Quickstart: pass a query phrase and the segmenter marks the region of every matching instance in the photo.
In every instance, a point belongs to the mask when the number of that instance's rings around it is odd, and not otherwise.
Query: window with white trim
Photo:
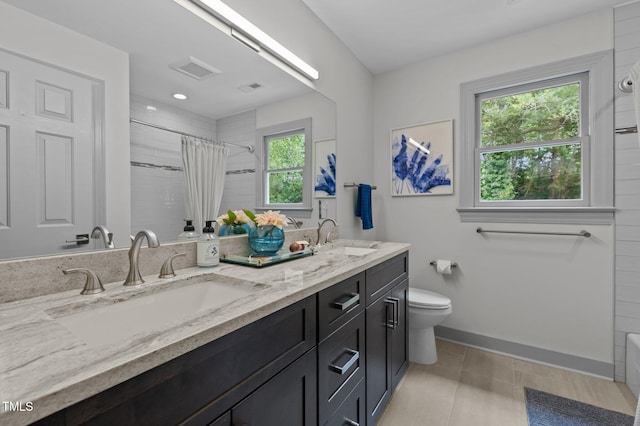
[[[303,217],[311,212],[311,119],[306,119],[274,126],[268,128],[258,129],[259,144],[261,148],[260,170],[258,179],[260,191],[257,195],[257,205],[260,210],[268,209],[285,211],[289,214],[296,214]]]
[[[613,149],[612,72],[610,51],[462,84],[461,93],[462,180],[459,211],[463,221],[570,223],[606,223],[612,221],[613,201]]]

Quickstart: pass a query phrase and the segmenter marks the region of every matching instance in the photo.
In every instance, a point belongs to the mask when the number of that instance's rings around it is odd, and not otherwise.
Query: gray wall
[[[616,295],[615,314],[615,381],[625,381],[625,356],[626,332],[640,333],[640,159],[639,138],[637,134],[616,135],[615,140],[616,172],[615,190],[616,204],[615,261],[615,291]],[[640,59],[640,1],[615,9],[615,71],[616,83],[628,75],[633,64]],[[635,113],[631,94],[616,90],[615,109],[615,128],[628,127],[636,125]]]
[[[460,83],[613,48],[613,9],[603,10],[535,30],[427,60],[399,70],[374,76],[375,184],[379,187],[374,196],[374,223],[382,240],[411,242],[410,286],[429,289],[446,295],[452,299],[453,313],[442,325],[450,329],[593,361],[594,365],[608,365],[606,376],[613,377],[614,259],[614,224],[598,225],[487,223],[460,222],[458,207],[461,143],[459,131]],[[454,121],[454,195],[390,197],[390,129],[450,118]],[[593,233],[593,238],[522,235],[489,234],[485,237],[475,232],[477,226],[493,229],[574,232],[584,228]],[[428,262],[438,258],[455,260],[459,266],[451,276],[438,275]],[[613,148],[613,135],[602,142]]]

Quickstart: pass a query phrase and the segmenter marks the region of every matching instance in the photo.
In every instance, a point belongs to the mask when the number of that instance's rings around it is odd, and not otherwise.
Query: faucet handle
[[[61,271],[66,275],[76,273],[80,273],[86,275],[86,281],[83,289],[81,292],[82,295],[92,294],[96,294],[105,291],[105,290],[98,276],[92,271],[88,269],[82,268],[73,268]]]
[[[178,257],[186,256],[186,253],[178,253],[169,257],[163,264],[160,271],[159,278],[168,278],[175,277],[176,275],[173,268],[173,260]]]

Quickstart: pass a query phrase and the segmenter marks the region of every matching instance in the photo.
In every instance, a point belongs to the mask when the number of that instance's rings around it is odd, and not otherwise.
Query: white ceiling
[[[628,3],[630,0],[392,0],[302,0],[351,50],[370,71],[375,74],[396,69],[428,58],[522,32],[601,9]]]
[[[171,0],[2,0],[7,3],[130,53],[130,82],[131,92],[155,100],[217,119],[279,100],[310,92],[309,88],[235,40],[206,23]],[[186,60],[190,55],[222,71],[222,74],[202,80],[197,80],[169,68],[169,64]],[[238,87],[258,82],[264,87],[248,93],[242,92]],[[180,91],[190,96],[187,101],[175,101],[170,95]],[[34,37],[42,37],[47,35],[34,33]]]

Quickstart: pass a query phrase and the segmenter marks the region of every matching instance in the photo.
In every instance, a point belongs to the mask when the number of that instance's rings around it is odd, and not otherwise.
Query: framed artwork
[[[336,139],[327,140],[317,141],[314,144],[314,166],[313,170],[314,180],[314,198],[334,198],[336,195]]]
[[[391,130],[391,196],[440,195],[453,195],[453,120],[447,120],[423,124]]]

